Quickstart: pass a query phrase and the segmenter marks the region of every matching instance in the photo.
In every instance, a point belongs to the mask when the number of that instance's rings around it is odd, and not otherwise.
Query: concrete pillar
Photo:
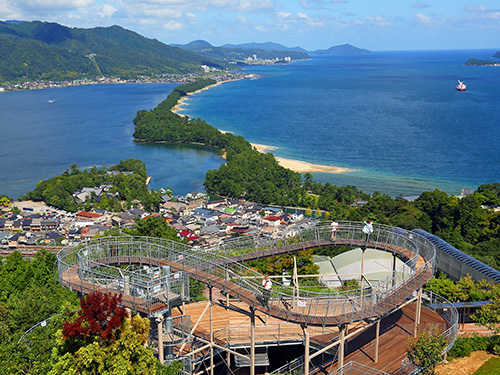
[[[164,319],[163,315],[157,315],[156,320],[158,328],[158,352],[159,360],[161,364],[164,364],[164,358],[163,337],[163,325]]]

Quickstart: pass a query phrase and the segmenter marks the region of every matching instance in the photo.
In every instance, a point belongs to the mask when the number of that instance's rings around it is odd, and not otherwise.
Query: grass
[[[500,357],[492,357],[485,363],[476,371],[475,371],[473,375],[489,375],[500,374]]]

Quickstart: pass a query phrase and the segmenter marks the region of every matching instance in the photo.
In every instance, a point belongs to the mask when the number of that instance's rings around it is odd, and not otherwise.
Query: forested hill
[[[273,50],[273,51],[261,48],[235,48],[223,46],[219,47],[212,46],[211,44],[203,40],[196,40],[184,45],[176,45],[185,50],[209,57],[216,58],[239,63],[245,62],[248,58],[252,59],[256,57],[260,59],[269,60],[282,59],[289,57],[293,60],[300,60],[309,59],[310,57],[307,53],[293,50]]]
[[[92,29],[71,28],[55,23],[34,21],[15,23],[0,22],[0,82],[33,81],[42,79],[49,80],[61,80],[85,78],[93,78],[100,75],[93,63],[86,55],[95,54],[95,59],[103,75],[126,78],[157,73],[184,73],[193,72],[200,69],[200,64],[221,68],[228,67],[227,63],[167,45],[156,40],[146,38],[134,32],[118,26],[90,28]]]

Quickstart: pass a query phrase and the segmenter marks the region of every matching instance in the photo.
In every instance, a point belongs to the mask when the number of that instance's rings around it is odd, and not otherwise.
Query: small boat
[[[464,91],[466,90],[466,86],[462,81],[458,80],[458,84],[459,83],[456,87],[456,89],[460,91]]]
[[[56,100],[48,100],[49,103],[52,103]]]

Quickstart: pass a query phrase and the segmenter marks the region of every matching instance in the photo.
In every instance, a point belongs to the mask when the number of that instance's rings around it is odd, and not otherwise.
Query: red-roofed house
[[[103,215],[95,213],[89,212],[81,211],[77,213],[76,212],[76,217],[83,218],[92,219],[96,219],[103,216]]]
[[[274,227],[278,227],[281,223],[282,218],[278,216],[275,216],[272,215],[262,218],[262,224],[268,226]]]

